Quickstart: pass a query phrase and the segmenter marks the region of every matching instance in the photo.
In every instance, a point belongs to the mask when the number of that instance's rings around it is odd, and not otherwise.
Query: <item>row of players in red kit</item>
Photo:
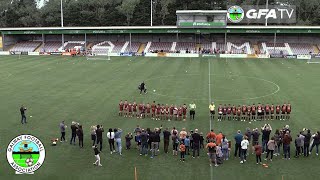
[[[238,105],[237,107],[234,105],[224,105],[220,104],[218,107],[218,121],[221,121],[226,119],[231,120],[231,119],[236,120],[246,121],[247,120],[252,121],[250,120],[256,121],[256,119],[259,120],[271,120],[275,119],[284,120],[289,120],[292,108],[290,103],[286,104],[285,102],[282,106],[278,104],[278,105],[271,104],[271,105],[267,104],[265,105],[260,103],[256,105],[255,104],[251,105]]]
[[[119,116],[130,117],[142,118],[149,117],[156,120],[167,120],[169,121],[174,119],[177,120],[181,120],[185,121],[187,116],[187,108],[186,104],[181,105],[183,106],[178,106],[171,104],[170,107],[167,103],[166,105],[162,104],[156,104],[154,100],[152,104],[148,103],[146,104],[142,103],[138,104],[135,102],[131,103],[126,100],[123,103],[122,99],[119,104]]]

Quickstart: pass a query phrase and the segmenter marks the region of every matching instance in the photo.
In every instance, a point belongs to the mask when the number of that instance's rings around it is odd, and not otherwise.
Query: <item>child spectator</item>
[[[183,161],[184,163],[185,159],[185,155],[186,147],[183,142],[182,140],[179,147],[180,153],[180,161]]]
[[[190,155],[190,139],[189,135],[187,135],[184,141],[184,142],[186,149],[186,153],[184,154],[189,155]]]
[[[128,133],[125,137],[126,143],[126,150],[129,150],[131,147],[131,141],[133,138],[132,133]]]
[[[261,161],[262,147],[261,145],[257,144],[254,146],[254,150],[256,155],[256,164],[262,164]]]
[[[229,156],[229,149],[228,151],[229,147],[228,141],[225,136],[224,135],[221,141],[221,147],[223,155],[223,159],[226,160],[228,160]]]

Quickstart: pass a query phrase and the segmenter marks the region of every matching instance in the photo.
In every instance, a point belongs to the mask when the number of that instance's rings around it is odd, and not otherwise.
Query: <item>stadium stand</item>
[[[54,52],[58,50],[62,45],[61,42],[53,41],[51,42],[45,42],[43,48],[42,47],[41,51],[46,52]]]
[[[212,45],[212,43],[202,43],[201,46],[202,50],[203,49],[209,50],[214,49]]]
[[[64,44],[64,49],[74,49],[76,47],[80,47],[84,48],[85,46],[85,41],[69,41]]]
[[[226,49],[225,44],[221,43],[216,43],[216,50],[220,52],[221,54],[221,52],[225,52]]]
[[[113,44],[110,46],[114,45],[113,50],[112,48],[112,53],[120,53],[122,49],[126,42],[110,42]]]
[[[294,43],[290,43],[289,45],[293,53],[293,54],[298,55],[305,55],[310,54],[310,51],[313,55],[315,53],[314,50],[313,46],[311,44],[307,44],[303,43],[304,44]]]
[[[196,44],[195,43],[187,42],[178,42],[175,49],[177,51],[185,51],[187,50],[192,52],[196,52],[195,48],[196,46]]]
[[[172,42],[152,42],[150,47],[149,50],[150,52],[155,51],[161,51],[163,50],[165,52],[170,52],[171,48],[173,44]]]
[[[130,44],[127,46],[124,52],[132,52],[136,52],[134,53],[138,52],[139,48],[141,43],[133,42],[131,44],[131,51],[130,50]]]
[[[32,52],[36,50],[41,44],[41,42],[37,41],[26,41],[24,42],[20,42],[14,45],[14,47],[9,51],[18,52]]]

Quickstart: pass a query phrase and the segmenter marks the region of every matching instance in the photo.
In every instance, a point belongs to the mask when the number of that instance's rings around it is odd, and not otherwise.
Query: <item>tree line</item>
[[[63,6],[64,26],[150,26],[151,0],[63,0]],[[48,27],[61,26],[60,0],[0,0],[0,27]],[[166,25],[176,25],[176,10],[217,10],[226,9],[230,5],[265,5],[267,0],[178,0],[152,0],[153,12],[153,26]],[[270,5],[275,4],[296,5],[297,9],[297,25],[320,25],[320,0],[269,0]]]

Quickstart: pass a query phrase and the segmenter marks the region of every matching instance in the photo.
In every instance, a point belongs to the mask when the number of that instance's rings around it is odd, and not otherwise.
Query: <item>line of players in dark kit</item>
[[[285,103],[281,106],[280,104],[276,105],[272,104],[271,105],[267,104],[265,105],[260,103],[256,105],[255,104],[249,105],[239,105],[237,106],[229,104],[228,105],[224,104],[224,105],[220,104],[218,107],[218,121],[227,120],[251,121],[262,120],[289,120],[292,108],[290,103]]]
[[[171,104],[172,105],[164,104],[157,104],[154,100],[151,104],[149,103],[145,103],[147,104],[141,103],[137,104],[136,102],[131,103],[126,100],[124,101],[121,100],[119,104],[119,116],[128,117],[144,118],[148,117],[155,120],[181,120],[185,121],[187,116],[187,105],[185,104],[179,106]]]

